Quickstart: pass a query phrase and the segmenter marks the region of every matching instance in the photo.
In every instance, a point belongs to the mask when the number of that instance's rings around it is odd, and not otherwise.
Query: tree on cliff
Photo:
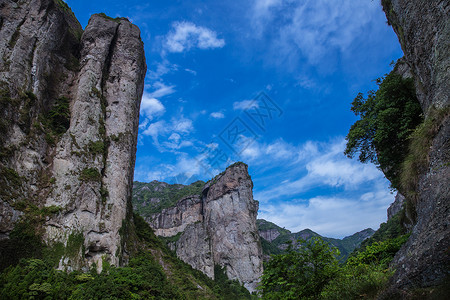
[[[347,142],[344,154],[351,158],[359,152],[359,162],[373,162],[382,171],[391,183],[391,188],[400,189],[400,174],[403,162],[407,156],[410,136],[412,132],[423,120],[422,111],[416,95],[413,80],[409,78],[402,78],[395,69],[385,77],[375,80],[380,89],[376,91],[369,91],[366,99],[360,92],[352,103],[352,111],[361,118],[352,125],[346,138]]]

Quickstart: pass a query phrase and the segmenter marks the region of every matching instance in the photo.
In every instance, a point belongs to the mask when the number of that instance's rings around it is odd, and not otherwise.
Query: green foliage
[[[131,259],[128,267],[118,268],[110,267],[106,268],[99,274],[92,272],[88,274],[77,272],[68,273],[55,270],[52,265],[42,260],[36,259],[22,260],[18,266],[9,268],[5,273],[0,276],[0,299],[7,299],[121,299],[178,299],[182,298],[177,289],[168,281],[161,267],[149,253],[143,253]]]
[[[278,255],[272,256],[270,261],[266,264],[262,278],[260,287],[264,299],[300,299],[317,298],[326,284],[335,276],[338,271],[339,266],[336,258],[339,253],[336,248],[332,248],[319,237],[314,237],[308,241],[299,240],[300,247],[296,251],[290,243],[287,253]]]
[[[236,280],[229,280],[229,279],[226,273],[226,267],[222,267],[219,265],[214,265],[214,280],[216,284],[215,289],[216,293],[226,295],[226,299],[252,299],[252,295],[250,295],[247,289]]]
[[[407,232],[403,225],[403,218],[404,211],[402,211],[397,214],[391,218],[385,223],[380,224],[380,228],[369,238],[362,242],[360,248],[356,249],[350,256],[354,256],[363,251],[369,246],[377,242],[381,242],[386,240],[395,239],[405,235]]]
[[[103,13],[99,13],[98,15],[108,20],[115,21],[113,22],[121,23],[119,22],[123,19],[121,18],[113,18],[109,16],[102,12]]]
[[[101,175],[97,169],[95,168],[87,168],[83,169],[79,177],[81,181],[86,181],[84,182],[93,181],[100,181],[101,179]]]
[[[401,186],[407,198],[414,201],[413,205],[416,205],[416,194],[418,182],[418,175],[425,171],[429,160],[428,154],[431,147],[433,138],[436,136],[442,123],[450,114],[450,107],[448,106],[439,110],[434,107],[431,107],[426,118],[412,133],[410,137],[410,141],[409,152],[402,165],[401,182]]]
[[[133,184],[133,204],[134,210],[144,217],[151,215],[149,214],[160,212],[162,209],[174,206],[178,201],[187,196],[194,195],[201,195],[202,190],[205,183],[202,181],[197,181],[189,185],[174,184],[165,186],[166,184],[155,181],[148,183],[135,182]],[[151,199],[156,199],[159,201],[151,201]]]
[[[90,141],[88,145],[89,152],[95,154],[103,154],[105,149],[105,145],[103,141],[95,141],[97,142]]]
[[[401,166],[407,155],[410,134],[423,120],[421,108],[417,99],[412,78],[404,79],[395,70],[383,78],[376,80],[379,87],[377,91],[369,91],[366,99],[361,92],[354,100],[351,109],[360,119],[352,125],[346,138],[347,145],[344,153],[351,158],[358,152],[360,162],[372,162],[383,171],[387,179],[391,181],[391,186],[396,189],[400,189],[400,176]]]
[[[407,240],[408,236],[404,235],[393,239],[389,239],[379,242],[375,242],[365,248],[364,250],[349,258],[346,263],[337,274],[335,278],[328,283],[323,290],[321,294],[321,298],[326,299],[358,299],[365,298],[374,299],[385,288],[388,281],[394,272],[388,268],[389,264],[402,245]]]
[[[36,229],[36,225],[34,219],[23,219],[17,223],[11,232],[8,239],[0,241],[0,271],[11,265],[16,265],[21,258],[40,257],[42,256],[43,245],[39,234]]]
[[[45,116],[46,121],[44,122],[46,127],[51,130],[54,135],[58,136],[66,132],[70,125],[70,107],[69,109],[70,101],[67,97],[61,97],[56,100],[51,109]]]
[[[82,250],[84,242],[84,237],[82,233],[78,232],[74,232],[69,235],[67,242],[67,245],[65,251],[65,256],[73,258],[77,257],[80,251],[80,249]]]
[[[357,255],[350,257],[347,261],[347,266],[368,265],[377,265],[386,268],[388,267],[388,265],[400,248],[407,240],[409,237],[409,235],[404,235],[399,237],[378,242],[375,242],[365,248],[364,251],[357,253]]]
[[[343,266],[337,276],[326,285],[322,291],[320,299],[334,300],[349,299],[347,300],[356,299],[375,299],[378,294],[384,289],[390,277],[392,276],[393,272],[387,269],[384,269],[378,266],[359,265],[357,266]]]

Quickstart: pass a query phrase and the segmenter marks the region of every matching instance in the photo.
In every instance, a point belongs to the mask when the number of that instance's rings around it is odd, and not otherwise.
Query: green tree
[[[323,288],[335,275],[339,269],[337,258],[339,252],[336,248],[332,248],[319,237],[314,237],[307,241],[303,240],[299,240],[297,245],[289,244],[286,254],[273,255],[265,267],[261,282],[260,288],[264,299],[317,299]]]
[[[399,190],[401,166],[408,153],[409,139],[412,132],[423,120],[422,111],[416,96],[413,80],[409,78],[402,78],[395,69],[383,78],[377,79],[378,91],[368,91],[367,99],[360,92],[352,103],[352,111],[361,118],[352,125],[346,138],[347,144],[344,153],[351,158],[359,152],[359,162],[372,162],[383,171],[386,177],[391,183],[392,188]]]

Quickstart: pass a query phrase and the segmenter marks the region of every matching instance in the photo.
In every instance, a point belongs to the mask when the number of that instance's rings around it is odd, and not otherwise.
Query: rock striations
[[[59,244],[73,249],[64,252],[60,261],[60,268],[75,269],[86,269],[95,264],[101,268],[103,259],[117,266],[126,258],[125,243],[126,226],[122,225],[131,215],[131,196],[140,104],[146,67],[143,46],[138,28],[125,19],[112,19],[102,14],[93,15],[84,31],[67,5],[62,0],[1,0],[0,5],[0,36],[1,142],[0,182],[2,191],[0,205],[0,238],[7,239],[21,215],[29,219],[30,210],[34,210],[36,215],[44,216],[44,221],[37,224],[38,230],[48,245]]]
[[[253,184],[245,164],[237,163],[227,168],[224,172],[205,184],[200,195],[190,195],[181,199],[173,207],[165,208],[160,212],[151,214],[145,218],[158,235],[164,237],[170,237],[169,244],[176,253],[179,258],[214,279],[214,269],[216,265],[226,268],[226,273],[230,279],[237,279],[250,291],[255,291],[259,278],[263,272],[261,246],[256,223],[258,204],[253,198],[252,192]]]
[[[396,270],[394,277],[394,285],[399,288],[423,287],[435,285],[449,274],[450,246],[450,147],[449,139],[450,133],[450,94],[450,5],[449,1],[403,0],[383,0],[382,4],[389,23],[397,34],[415,82],[418,98],[426,118],[425,122],[434,125],[425,138],[431,139],[428,155],[423,168],[419,172],[411,201],[415,204],[417,217],[417,221],[412,230],[411,237],[395,257],[393,263]],[[411,198],[409,194],[405,194],[406,198]]]

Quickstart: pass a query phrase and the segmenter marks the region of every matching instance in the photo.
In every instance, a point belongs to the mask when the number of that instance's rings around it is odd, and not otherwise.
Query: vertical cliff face
[[[396,286],[400,287],[433,285],[437,283],[444,277],[448,275],[450,257],[448,250],[450,246],[449,214],[450,208],[450,146],[449,139],[450,133],[449,100],[450,82],[450,5],[449,1],[401,0],[383,0],[382,4],[389,22],[397,34],[415,82],[418,98],[426,117],[425,121],[433,125],[433,130],[425,137],[431,139],[431,143],[425,166],[418,174],[415,195],[417,220],[409,240],[396,256],[393,263],[396,271],[394,278]]]
[[[262,251],[256,224],[256,217],[259,203],[253,199],[252,191],[253,185],[245,164],[238,163],[231,166],[223,173],[217,176],[206,184],[201,195],[193,195],[182,199],[173,207],[167,208],[146,218],[154,230],[156,234],[165,237],[171,237],[171,246],[176,252],[178,257],[195,268],[214,278],[214,265],[225,267],[229,279],[238,279],[249,291],[254,291],[262,274]]]
[[[138,127],[139,108],[146,68],[143,47],[138,28],[125,19],[112,19],[102,15],[93,15],[84,31],[65,3],[59,0],[7,1],[0,3],[0,54],[3,58],[0,67],[2,118],[1,185],[7,190],[1,194],[0,209],[4,212],[0,224],[1,236],[6,239],[21,215],[27,220],[31,206],[41,218],[35,225],[47,244],[52,245],[61,244],[65,247],[71,247],[71,251],[64,251],[60,261],[60,268],[87,268],[94,263],[101,267],[102,257],[115,265],[120,264],[120,258],[126,258],[124,240],[119,232],[126,234],[126,228],[120,230],[131,211],[131,193]]]

